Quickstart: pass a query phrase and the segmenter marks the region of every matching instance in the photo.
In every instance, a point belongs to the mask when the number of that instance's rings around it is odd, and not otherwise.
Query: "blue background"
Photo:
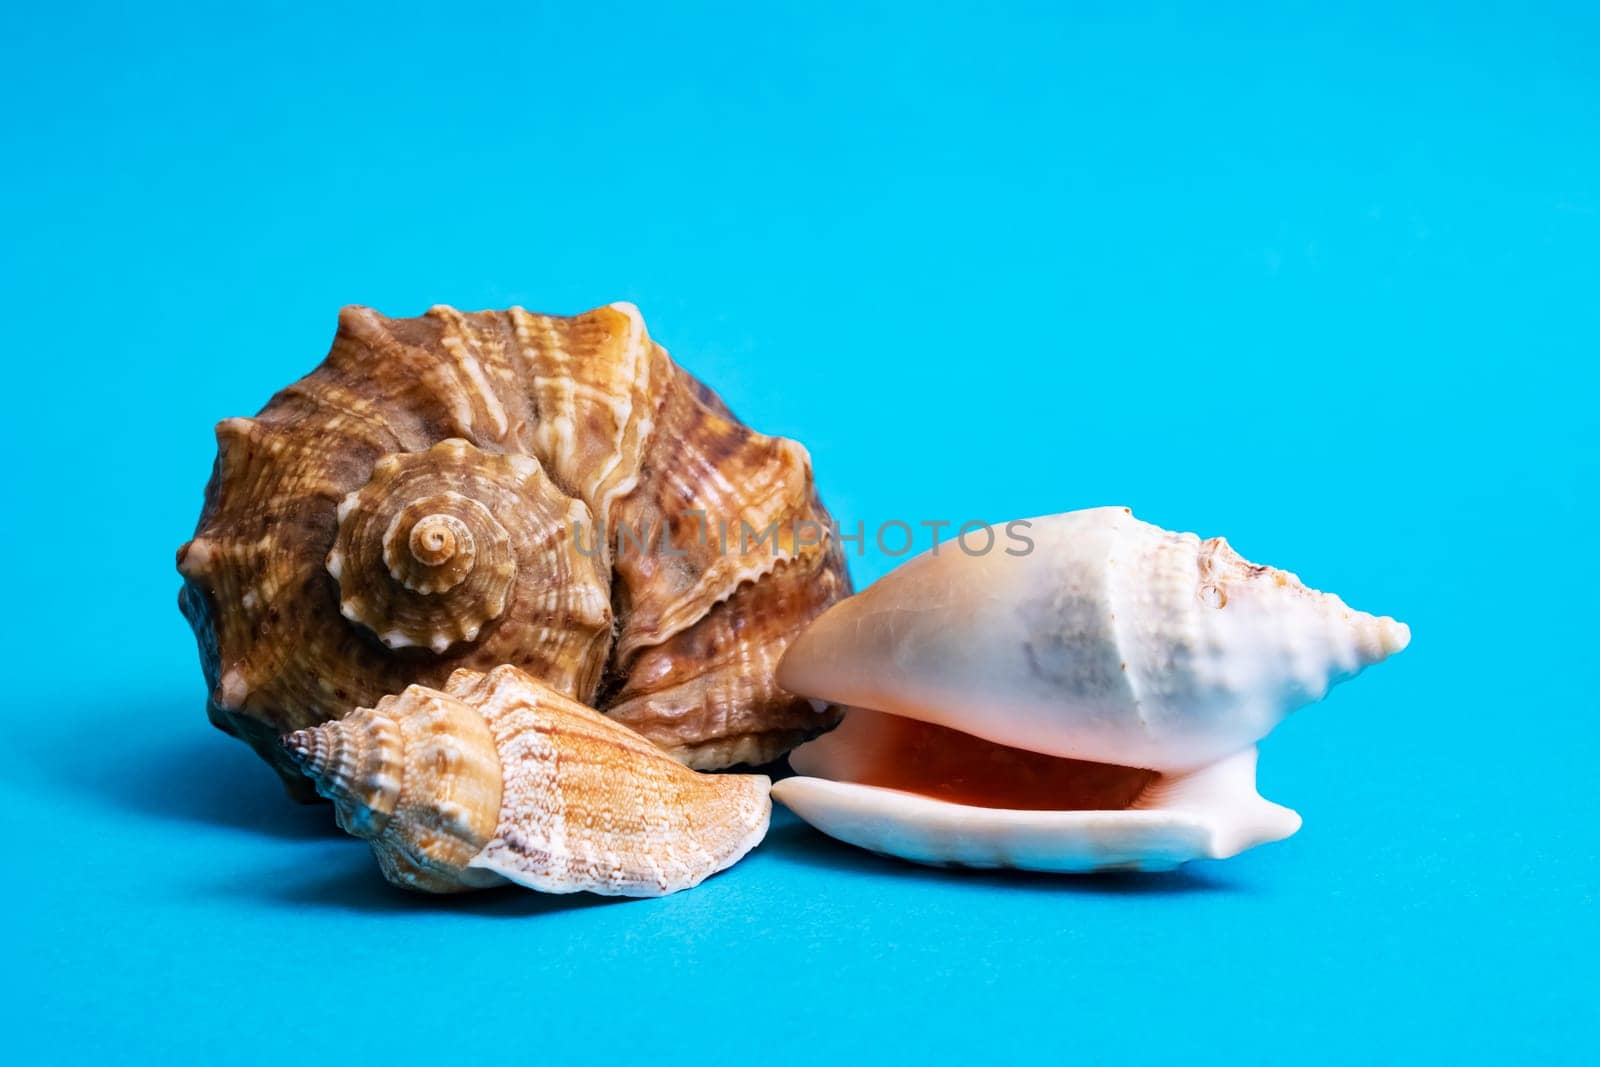
[[[1600,252],[1600,19],[1583,5],[1289,8],[948,5],[493,8],[18,8],[0,41],[6,455],[4,636],[15,683],[5,702],[2,1021],[9,1058],[450,1056],[458,1061],[843,1063],[869,1050],[973,1061],[1497,1059],[1521,1053],[1590,1063],[1597,1050],[1595,551]],[[1291,841],[1172,875],[1082,880],[930,872],[845,849],[781,814],[766,844],[733,871],[672,899],[616,903],[509,892],[420,900],[385,887],[365,846],[335,831],[326,809],[291,806],[263,765],[206,724],[193,640],[175,608],[174,549],[194,528],[220,417],[250,413],[322,358],[342,303],[416,315],[433,303],[571,313],[620,298],[639,303],[655,336],[754,426],[806,442],[829,507],[844,520],[1009,518],[1114,502],[1162,525],[1227,536],[1243,552],[1414,626],[1412,649],[1293,719],[1264,745],[1262,791],[1305,815]],[[852,562],[861,585],[896,562],[875,552]]]

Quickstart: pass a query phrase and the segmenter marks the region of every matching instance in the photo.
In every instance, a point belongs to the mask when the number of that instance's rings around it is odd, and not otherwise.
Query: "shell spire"
[[[315,781],[324,781],[330,778],[335,764],[334,750],[337,734],[312,729],[296,731],[285,736],[282,742],[290,760],[295,768]]]
[[[1221,536],[1200,541],[1194,557],[1199,604],[1195,629],[1222,651],[1214,655],[1213,672],[1229,672],[1235,679],[1254,673],[1254,688],[1241,687],[1240,699],[1253,704],[1275,703],[1284,710],[1272,717],[1268,728],[1294,708],[1323,698],[1332,686],[1404,649],[1410,641],[1410,628],[1392,618],[1376,616],[1350,608],[1340,597],[1307,587],[1293,572],[1245,561]],[[1193,535],[1179,535],[1186,547]]]
[[[370,842],[385,877],[397,885],[434,892],[452,892],[511,882],[549,893],[586,891],[609,895],[656,896],[688,888],[737,861],[764,837],[770,813],[769,779],[754,775],[706,775],[689,770],[631,731],[511,666],[484,673],[457,671],[442,691],[416,685],[343,719],[290,734],[282,741],[289,758],[335,806],[340,827]]]
[[[1361,668],[1372,666],[1409,647],[1411,634],[1409,626],[1390,617],[1370,615],[1356,611],[1352,626],[1355,631],[1357,645],[1361,658]]]

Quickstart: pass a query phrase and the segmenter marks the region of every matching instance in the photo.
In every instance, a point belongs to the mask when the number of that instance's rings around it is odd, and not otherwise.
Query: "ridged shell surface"
[[[283,742],[286,755],[335,806],[340,826],[370,843],[386,878],[403,887],[435,892],[452,892],[512,882],[545,892],[655,897],[690,887],[737,861],[764,837],[770,813],[769,781],[765,776],[697,773],[682,766],[639,735],[509,665],[486,673],[457,671],[442,691],[414,685],[344,719],[290,734]]]
[[[1136,519],[1127,508],[1099,508],[1029,520],[1033,549],[1018,556],[999,551],[970,556],[951,545],[914,559],[827,612],[791,646],[777,672],[781,686],[810,697],[925,720],[1021,749],[1090,761],[1170,771],[1195,769],[1252,746],[1294,709],[1324,696],[1329,686],[1404,647],[1410,636],[1404,624],[1349,609],[1338,597],[1308,589],[1291,573],[1243,561],[1222,539],[1170,532]]]
[[[218,455],[195,536],[178,553],[182,608],[197,636],[213,723],[249,742],[296,787],[305,783],[284,761],[277,735],[344,715],[413,683],[440,686],[454,670],[512,664],[634,728],[692,767],[766,761],[832,724],[837,716],[778,688],[772,672],[787,643],[806,623],[850,590],[842,554],[814,489],[808,456],[798,443],[753,432],[651,340],[636,309],[619,303],[566,319],[522,311],[463,313],[440,306],[415,319],[389,319],[367,308],[345,308],[330,354],[313,372],[276,395],[256,417],[227,419],[217,426]],[[758,534],[776,525],[776,537],[740,539],[741,523]]]

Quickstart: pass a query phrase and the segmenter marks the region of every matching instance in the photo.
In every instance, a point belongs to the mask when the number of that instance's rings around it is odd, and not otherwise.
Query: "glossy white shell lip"
[[[771,795],[823,833],[858,847],[928,865],[1076,873],[1123,870],[1166,871],[1192,860],[1228,858],[1257,845],[1284,839],[1297,831],[1302,821],[1296,812],[1261,798],[1255,787],[1257,752],[1254,746],[1193,772],[1164,776],[1131,810],[1047,811],[988,808],[954,803],[914,793],[847,781],[851,760],[849,719],[879,713],[853,708],[840,729],[794,751],[790,762],[800,774],[774,784]]]

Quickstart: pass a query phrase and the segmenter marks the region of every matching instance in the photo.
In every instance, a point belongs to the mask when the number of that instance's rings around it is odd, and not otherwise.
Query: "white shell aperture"
[[[858,847],[927,864],[1069,873],[1116,870],[1166,871],[1193,859],[1226,859],[1254,846],[1286,838],[1300,829],[1300,815],[1261,797],[1256,790],[1257,749],[1253,746],[1193,772],[1156,778],[1128,808],[1089,810],[1023,810],[954,803],[917,792],[862,783],[857,776],[869,777],[875,739],[885,715],[864,709],[850,709],[841,727],[794,752],[790,762],[799,775],[774,784],[771,795],[819,830]]]

